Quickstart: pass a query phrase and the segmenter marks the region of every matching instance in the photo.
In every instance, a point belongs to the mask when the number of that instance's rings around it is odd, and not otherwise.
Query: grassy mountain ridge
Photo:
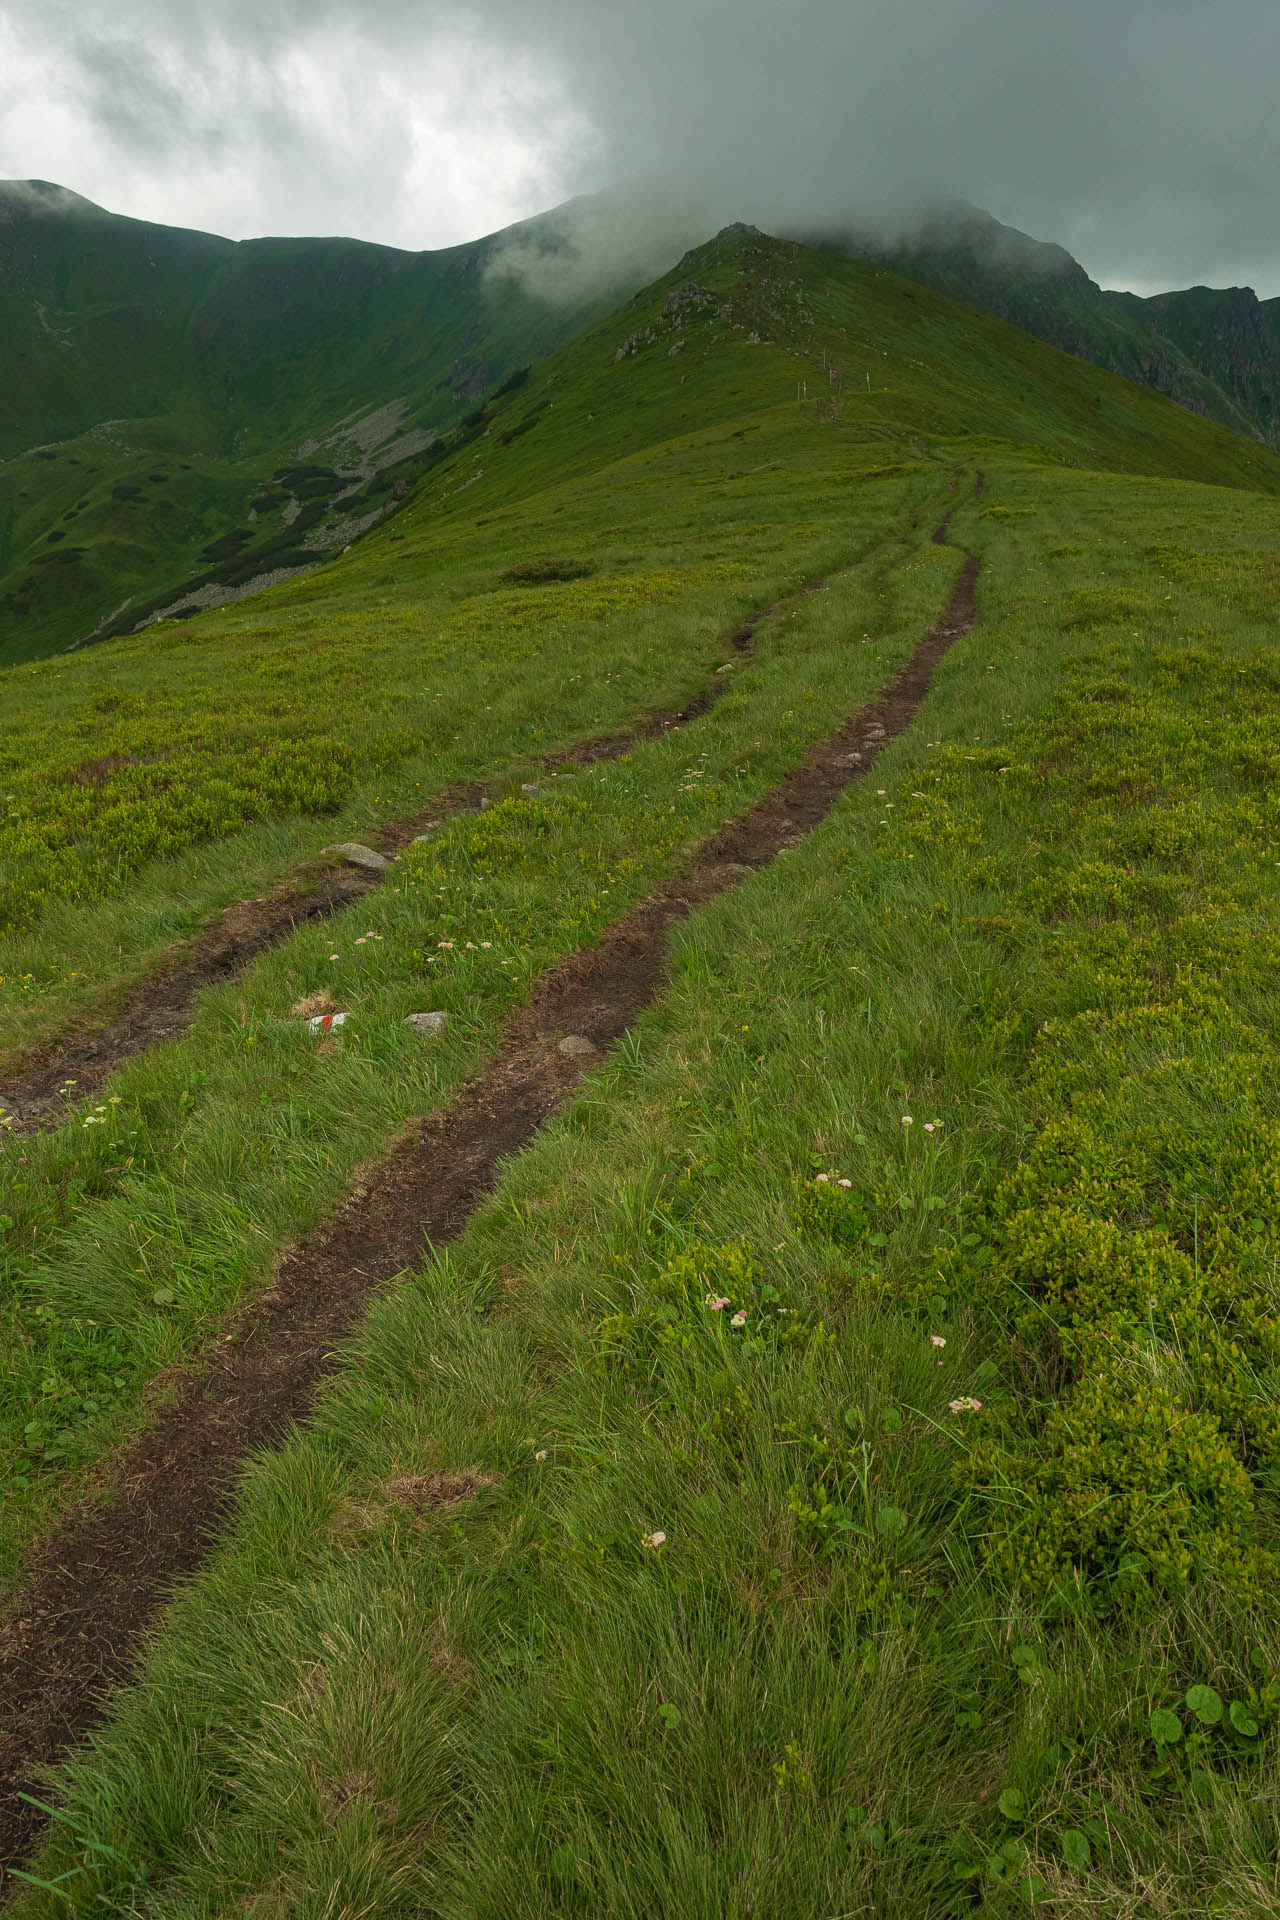
[[[485,627],[484,607],[534,631],[557,595],[501,586],[502,526],[585,486],[615,494],[617,509],[582,561],[608,585],[563,589],[571,603],[614,610],[671,592],[629,540],[630,506],[668,483],[735,515],[771,499],[795,462],[819,464],[833,486],[846,440],[857,449],[846,478],[857,489],[881,446],[889,479],[927,470],[923,444],[934,437],[1032,448],[1035,459],[1280,493],[1280,457],[1149,392],[1063,355],[1011,327],[874,267],[735,227],[685,257],[666,277],[541,361],[531,377],[479,410],[463,433],[445,441],[394,523],[373,529],[354,552],[311,576],[285,583],[249,607],[157,626],[57,663],[17,668],[7,683],[11,712],[28,737],[3,757],[16,782],[0,832],[5,874],[0,923],[22,925],[49,900],[97,899],[161,848],[176,853],[254,818],[349,801],[377,768],[436,742],[434,687],[413,669],[416,615],[393,640],[404,674],[389,697],[378,678],[344,696],[349,647],[387,645],[381,599],[393,606],[420,568],[440,568],[448,607],[422,642],[436,663]],[[126,762],[85,780],[83,765],[117,753]],[[301,468],[288,483],[300,492],[329,483]],[[258,564],[234,550],[217,564],[224,574]],[[237,687],[238,712],[223,724],[227,675]],[[120,502],[120,513],[158,509],[146,500]],[[389,710],[403,713],[386,745]],[[129,763],[145,747],[155,766]]]
[[[1204,416],[1273,445],[1280,445],[1280,298],[1261,302],[1248,287],[1218,290],[1201,287],[1146,298],[1100,288],[1064,248],[1033,239],[975,209],[959,206],[925,221],[914,232],[890,242],[847,234],[829,242],[997,315],[1050,344],[1166,394]]]
[[[352,240],[257,240],[240,243],[117,217],[48,182],[0,184],[0,330],[6,378],[0,410],[0,665],[132,629],[168,607],[184,613],[317,565],[377,521],[441,454],[435,443],[511,373],[541,357],[613,304],[626,288],[597,286],[551,304],[494,267],[504,247],[548,261],[573,240],[572,207],[465,246],[420,255]],[[1272,441],[1280,304],[1201,288],[1148,301],[1100,291],[1064,250],[1036,242],[970,210],[957,210],[892,249],[849,238],[834,244],[874,257],[904,276],[994,313],[1053,345],[1156,389],[1240,432]]]
[[[478,441],[420,489],[417,512],[470,513],[542,479],[574,475],[651,438],[650,403],[630,399],[630,384],[665,387],[672,418],[690,424],[729,411],[752,354],[760,355],[779,401],[820,422],[897,440],[906,432],[1020,440],[1069,464],[1161,474],[1272,493],[1280,479],[1280,456],[1123,379],[1081,365],[1013,327],[875,265],[843,259],[739,225],[687,253],[669,273],[549,356],[491,418],[499,446],[491,453]],[[468,478],[465,502],[451,500],[460,471]],[[571,368],[572,392],[559,391]]]

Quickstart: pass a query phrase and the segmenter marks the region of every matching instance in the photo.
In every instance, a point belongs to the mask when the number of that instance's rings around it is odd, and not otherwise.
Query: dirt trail
[[[172,951],[157,971],[127,992],[111,1019],[104,1025],[77,1030],[19,1056],[0,1084],[0,1106],[15,1117],[14,1130],[25,1135],[57,1122],[64,1112],[63,1086],[70,1081],[69,1097],[76,1099],[93,1090],[125,1059],[182,1031],[190,1022],[194,1000],[202,989],[235,975],[253,956],[308,922],[326,919],[361,895],[363,876],[353,871],[330,875],[316,892],[284,891],[266,898],[236,902],[215,923],[189,943]]]
[[[584,1060],[557,1051],[559,1034],[583,1034],[602,1050],[617,1039],[662,989],[669,932],[693,911],[800,841],[911,722],[948,647],[975,624],[979,559],[969,554],[944,614],[894,679],[745,815],[703,846],[682,874],[627,915],[596,946],[578,953],[544,978],[501,1035],[498,1056],[444,1110],[411,1125],[387,1158],[361,1176],[328,1222],[282,1256],[269,1292],[243,1309],[143,1434],[112,1463],[109,1504],[87,1503],[72,1513],[34,1559],[25,1590],[0,1633],[0,1863],[17,1864],[34,1844],[42,1817],[17,1794],[42,1792],[42,1772],[68,1753],[100,1716],[108,1689],[128,1677],[147,1629],[176,1583],[198,1566],[229,1511],[245,1456],[275,1442],[308,1411],[318,1382],[336,1365],[335,1347],[353,1330],[372,1293],[422,1264],[427,1243],[447,1244],[496,1185],[503,1161],[520,1150],[582,1080]]]
[[[126,991],[109,1021],[62,1033],[14,1058],[0,1071],[0,1111],[10,1115],[13,1132],[26,1136],[58,1123],[65,1112],[64,1086],[73,1100],[83,1099],[129,1058],[188,1029],[201,991],[238,974],[249,962],[303,925],[325,920],[379,886],[384,875],[356,868],[317,876],[314,865],[267,897],[236,902],[194,940],[172,949],[161,966]],[[534,765],[550,772],[571,766],[584,767],[619,758],[637,745],[695,721],[731,688],[731,676],[718,669],[709,686],[677,713],[655,716],[618,733],[541,757]],[[462,812],[478,810],[488,795],[483,783],[443,791],[430,807],[381,825],[371,840],[378,850],[393,856],[426,830]],[[757,625],[789,601],[821,591],[830,574],[754,611],[726,643],[741,655],[751,654]]]

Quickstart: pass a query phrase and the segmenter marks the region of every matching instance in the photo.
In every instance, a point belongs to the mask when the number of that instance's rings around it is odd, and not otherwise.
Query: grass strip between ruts
[[[0,1556],[6,1573],[74,1475],[136,1421],[146,1380],[197,1348],[211,1326],[266,1275],[282,1242],[325,1214],[362,1158],[378,1153],[406,1115],[440,1103],[489,1052],[502,1016],[542,971],[596,936],[674,867],[684,851],[747,806],[900,663],[943,601],[957,558],[899,525],[818,596],[799,599],[759,631],[757,660],[739,673],[733,690],[689,728],[642,744],[626,757],[454,821],[426,846],[408,851],[387,887],[322,927],[302,929],[252,966],[240,981],[208,993],[191,1034],[132,1063],[92,1100],[71,1105],[67,1126],[44,1137],[0,1143],[0,1219],[6,1223],[1,1306],[8,1316],[7,1362],[0,1390],[0,1446],[8,1477]],[[429,1006],[450,1014],[447,1036],[426,1046],[404,1017]],[[342,1031],[319,1043],[298,1011],[332,1006],[349,1014]]]
[[[982,627],[944,663],[916,730],[801,848],[695,918],[678,938],[670,990],[575,1107],[541,1136],[451,1252],[379,1304],[309,1432],[253,1469],[237,1534],[175,1609],[140,1681],[69,1780],[70,1802],[40,1873],[71,1875],[20,1913],[680,1916],[1068,1912],[1255,1915],[1275,1909],[1273,1400],[1274,1138],[1272,953],[1280,925],[1280,837],[1269,769],[1280,738],[1280,683],[1250,605],[1249,537],[1266,565],[1266,527],[1203,492],[1008,470],[993,485]],[[1192,589],[1170,552],[1200,554],[1210,581]]]

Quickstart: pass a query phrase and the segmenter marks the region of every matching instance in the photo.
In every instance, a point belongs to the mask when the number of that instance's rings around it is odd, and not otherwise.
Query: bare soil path
[[[599,941],[547,975],[501,1034],[497,1055],[444,1110],[411,1125],[386,1159],[361,1176],[328,1222],[282,1256],[270,1291],[243,1309],[140,1436],[110,1464],[107,1501],[89,1500],[71,1513],[35,1557],[19,1602],[0,1628],[0,1865],[19,1863],[36,1840],[43,1816],[19,1794],[41,1794],[45,1771],[69,1752],[102,1714],[109,1689],[129,1677],[148,1629],[177,1582],[201,1564],[233,1504],[242,1463],[306,1416],[319,1381],[337,1364],[336,1346],[353,1331],[373,1292],[422,1264],[428,1242],[440,1247],[458,1234],[498,1180],[504,1160],[520,1151],[581,1082],[585,1060],[557,1051],[560,1034],[583,1034],[602,1050],[618,1039],[663,987],[669,934],[692,912],[792,846],[826,817],[839,797],[911,723],[948,648],[974,625],[979,558],[968,555],[945,612],[896,676],[743,817],[705,844],[673,883],[635,908]]]
[[[249,962],[303,925],[328,919],[381,884],[382,875],[363,869],[321,870],[313,863],[270,896],[236,902],[192,940],[172,948],[159,966],[125,991],[108,1020],[94,1024],[93,1019],[10,1058],[0,1069],[0,1106],[14,1132],[26,1136],[59,1124],[69,1098],[77,1101],[98,1088],[123,1062],[186,1030],[193,1022],[197,999],[204,989],[236,976]],[[718,669],[710,684],[677,713],[652,716],[623,731],[542,757],[534,764],[550,772],[618,759],[638,744],[696,720],[730,689],[731,678]],[[483,782],[442,792],[430,807],[380,825],[372,843],[391,857],[425,831],[462,812],[480,808],[487,796]],[[818,592],[831,576],[824,576],[779,600],[757,609],[730,636],[727,644],[744,657],[752,653],[756,626],[788,601]]]

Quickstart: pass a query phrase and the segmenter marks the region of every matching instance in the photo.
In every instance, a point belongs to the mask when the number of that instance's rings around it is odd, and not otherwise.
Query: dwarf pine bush
[[[1070,686],[1050,706],[1021,751],[1054,767],[1074,802],[1075,858],[1041,859],[1024,880],[1019,904],[1056,930],[1055,960],[1069,1011],[1043,1021],[1030,1053],[1028,1089],[1040,1122],[1022,1158],[974,1220],[980,1247],[950,1252],[954,1282],[1008,1340],[1013,1391],[987,1402],[957,1475],[979,1512],[982,1552],[1001,1579],[1042,1597],[1064,1587],[1139,1596],[1209,1579],[1241,1595],[1275,1591],[1278,1561],[1259,1533],[1254,1481],[1280,1462],[1280,1336],[1274,1265],[1280,1241],[1280,1130],[1270,1110],[1270,1045],[1261,995],[1275,957],[1275,929],[1258,925],[1242,845],[1271,844],[1269,809],[1232,789],[1254,780],[1252,754],[1271,716],[1239,707],[1236,667],[1198,649],[1191,656],[1161,655],[1156,689],[1137,693],[1113,677]],[[1068,755],[1088,740],[1092,763],[1105,730],[1113,752],[1105,778],[1093,763],[1068,777]],[[1183,692],[1197,695],[1193,726]]]

